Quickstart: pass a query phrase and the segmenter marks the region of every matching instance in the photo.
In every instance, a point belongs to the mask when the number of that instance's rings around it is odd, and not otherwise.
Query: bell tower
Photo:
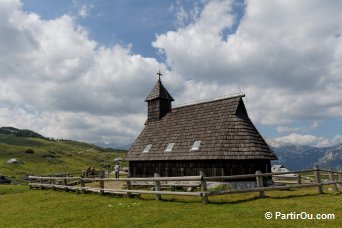
[[[162,75],[160,71],[156,74],[159,76],[158,80],[156,84],[150,93],[145,100],[148,104],[148,117],[146,123],[147,124],[150,122],[158,121],[163,117],[169,112],[170,112],[172,107],[171,102],[174,101],[174,100],[163,85],[160,78]]]

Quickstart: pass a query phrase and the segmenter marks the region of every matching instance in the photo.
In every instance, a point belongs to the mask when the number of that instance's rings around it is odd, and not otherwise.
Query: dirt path
[[[123,189],[125,182],[126,181],[106,181],[105,184],[105,188],[110,189]]]
[[[126,184],[126,181],[105,181],[105,188],[112,189],[123,189],[125,184]],[[122,171],[122,175],[120,172],[120,177],[123,178],[127,178],[127,173],[123,172]],[[115,178],[113,177],[111,176],[111,178]]]

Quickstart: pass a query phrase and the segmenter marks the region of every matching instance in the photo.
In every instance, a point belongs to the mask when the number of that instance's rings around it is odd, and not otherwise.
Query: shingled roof
[[[167,100],[175,101],[166,89],[161,82],[161,80],[159,79],[156,84],[155,86],[145,100],[146,101],[152,100],[158,98],[169,99]]]
[[[241,160],[242,159],[259,159],[274,160],[278,159],[268,146],[251,121],[248,116],[241,96],[233,97],[174,108],[162,118],[158,121],[148,123],[127,153],[126,161],[173,160],[200,160],[223,159]],[[191,150],[193,143],[201,139],[199,150]],[[175,143],[171,152],[164,152],[169,143]],[[147,153],[143,151],[146,146],[151,144],[152,146]],[[152,95],[152,91],[148,98]]]

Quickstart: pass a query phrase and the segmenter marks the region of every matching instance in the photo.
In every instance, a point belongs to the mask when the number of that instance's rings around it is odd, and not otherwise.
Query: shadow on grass
[[[201,199],[200,197],[184,199],[180,198],[167,198],[163,197],[159,200],[157,200],[160,202],[167,202],[184,203],[201,203]],[[142,200],[147,202],[150,201],[158,201],[155,199],[149,197],[139,196],[135,196],[140,200]]]
[[[219,201],[210,201],[210,199],[209,197],[210,204],[215,204],[219,205],[228,204],[237,204],[254,201],[264,199],[279,199],[277,200],[288,199],[301,198],[306,197],[324,195],[337,196],[342,194],[342,192],[333,192],[328,193],[324,193],[322,194],[316,193],[310,193],[294,195],[275,196],[268,196],[266,195],[265,197],[261,198],[257,196],[249,197],[244,199],[240,199],[229,201],[228,202],[223,200]],[[291,191],[293,190],[288,190]]]
[[[300,198],[316,196],[337,196],[342,195],[342,192],[331,192],[325,191],[322,195],[316,192],[308,193],[302,193],[301,195],[299,191],[293,190],[285,190],[287,191],[269,192],[265,192],[266,195],[263,199],[255,195],[250,195],[250,193],[244,194],[246,193],[238,194],[239,193],[233,194],[229,194],[231,197],[228,196],[228,194],[224,195],[212,196],[208,197],[210,205],[231,205],[244,203],[258,200],[271,199],[278,200]],[[195,197],[191,196],[172,196],[162,195],[161,200],[158,201],[161,203],[166,202],[170,202],[188,204],[202,204],[202,198],[199,196]],[[150,195],[142,194],[144,195],[137,194],[139,195],[132,195],[132,199],[136,199],[147,202],[156,202],[155,195]],[[126,195],[105,194],[106,197],[115,198],[126,198]],[[56,192],[65,192],[62,190],[56,190]],[[90,194],[98,195],[97,193],[85,193]]]
[[[209,204],[214,205],[227,205],[231,204],[231,205],[244,203],[258,200],[269,199],[273,199],[277,200],[301,198],[305,197],[316,196],[325,196],[323,195],[337,196],[342,194],[342,192],[332,192],[326,193],[326,192],[322,194],[316,193],[297,194],[278,196],[268,196],[266,191],[266,195],[263,199],[257,196],[246,196],[246,198],[242,199],[236,199],[232,198],[228,199],[222,199],[214,198],[217,196],[213,196],[209,197]],[[202,200],[201,197],[190,197],[182,196],[184,197],[179,197],[173,198],[175,197],[167,198],[163,197],[158,201],[163,202],[171,202],[189,204],[189,203],[194,204],[194,203],[201,204],[202,204]],[[150,201],[156,201],[154,197],[148,196],[137,196],[135,197],[139,199],[147,202]],[[294,190],[288,190],[285,192],[297,192]],[[221,196],[226,197],[226,194]]]

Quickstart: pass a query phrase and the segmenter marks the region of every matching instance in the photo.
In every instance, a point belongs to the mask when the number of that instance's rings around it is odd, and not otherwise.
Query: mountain
[[[322,167],[335,167],[339,169],[342,169],[342,144],[338,144],[334,146],[327,149],[327,150],[325,153],[324,157],[320,158],[318,162],[318,164]]]
[[[91,144],[69,140],[58,140],[48,139],[41,135],[30,130],[22,130],[10,127],[4,127],[0,129],[0,174],[17,180],[31,174],[41,175],[59,173],[70,173],[74,175],[80,175],[81,172],[91,165],[94,165],[97,170],[102,169],[109,164],[114,165],[114,159],[125,157],[125,151],[115,150],[101,147]],[[14,163],[8,162],[14,159],[19,162]],[[127,162],[123,162],[124,167]]]
[[[105,148],[110,148],[116,150],[128,150],[131,146],[133,144],[127,144],[113,143],[115,142],[111,143],[98,142],[94,143],[98,146]]]
[[[268,145],[272,147],[276,148],[284,146],[290,146],[291,144],[285,142],[279,141],[271,138],[267,138],[265,139]]]
[[[302,145],[296,145],[278,141],[273,139],[266,139],[266,141],[271,148],[277,156],[279,160],[271,162],[274,164],[281,164],[291,170],[296,170],[312,168],[314,165],[318,164],[321,168],[330,169],[342,169],[342,144],[338,144],[334,146],[328,147],[317,147]]]
[[[12,127],[1,127],[0,129],[0,133],[5,134],[14,135],[18,137],[29,137],[40,138],[45,139],[45,137],[31,130],[25,129],[19,129]]]

